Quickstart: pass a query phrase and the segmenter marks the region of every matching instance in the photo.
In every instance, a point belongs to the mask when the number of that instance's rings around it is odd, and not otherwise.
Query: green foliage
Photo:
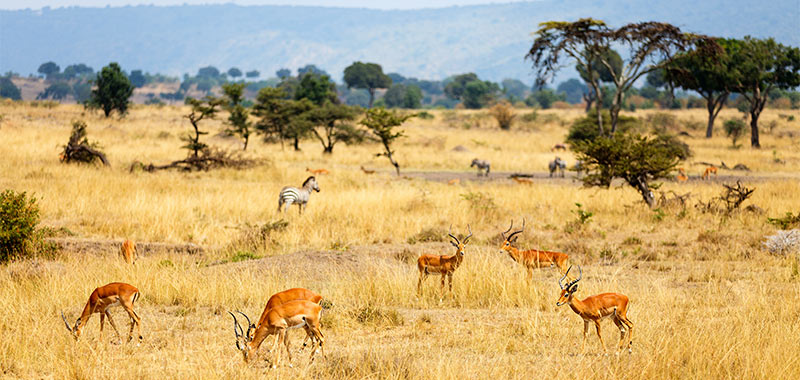
[[[28,197],[25,192],[18,193],[12,190],[5,190],[0,195],[0,264],[15,258],[31,254],[36,234],[36,228],[39,222],[39,210],[35,197]]]
[[[132,95],[134,87],[116,62],[112,62],[98,73],[94,83],[97,88],[92,90],[92,94],[87,104],[89,107],[102,109],[106,117],[109,117],[112,111],[116,110],[121,114],[126,114],[129,104],[129,99]]]
[[[477,109],[482,107],[494,100],[496,94],[499,90],[499,86],[495,83],[488,81],[481,81],[475,73],[467,73],[452,77],[444,88],[444,92],[448,98],[456,100],[461,100],[466,108]]]
[[[524,83],[517,79],[506,78],[502,80],[501,84],[502,88],[502,92],[509,101],[509,102],[513,103],[520,100],[525,99],[528,92],[528,86]]]
[[[383,99],[387,107],[392,108],[397,108],[416,109],[421,107],[421,103],[423,96],[421,89],[415,85],[394,84],[384,95]]]
[[[557,93],[552,90],[548,88],[544,88],[533,93],[526,99],[526,104],[530,106],[534,106],[538,105],[543,109],[547,109],[551,108],[552,104],[558,101],[562,101],[566,100],[566,95],[561,93]]]
[[[564,100],[571,104],[575,104],[580,103],[583,99],[584,94],[589,93],[589,89],[587,85],[583,82],[574,78],[568,80],[559,84],[556,90],[557,94],[563,97]]]
[[[200,78],[208,78],[215,79],[219,77],[220,76],[220,72],[216,67],[212,66],[206,66],[208,67],[203,67],[199,69],[197,74],[196,76]]]
[[[251,260],[260,259],[262,256],[256,254],[250,251],[237,251],[230,256],[230,262],[238,262]]]
[[[787,230],[796,228],[800,228],[800,211],[795,215],[791,212],[787,212],[784,217],[768,218],[768,223],[774,225],[783,230]]]
[[[383,72],[381,66],[375,63],[363,63],[358,61],[345,68],[344,73],[344,80],[349,88],[359,88],[368,90],[370,96],[369,107],[372,107],[374,99],[375,90],[379,88],[390,88],[392,85],[392,79]]]
[[[57,81],[49,85],[44,91],[37,95],[37,99],[47,99],[62,100],[66,98],[72,91],[72,87],[66,82],[61,81]]]
[[[591,110],[586,116],[575,120],[569,130],[566,141],[572,144],[580,142],[594,141],[599,135],[599,129],[596,110]],[[640,130],[642,126],[641,122],[637,118],[624,116],[619,116],[618,132],[623,133],[627,133]],[[607,120],[609,113],[607,110],[602,110],[603,118]]]
[[[577,209],[570,212],[575,213],[577,218],[576,223],[582,225],[588,224],[591,220],[591,219],[594,214],[593,212],[584,210],[581,203],[575,203]]]
[[[205,119],[213,119],[219,110],[219,107],[224,105],[225,100],[208,96],[202,100],[187,97],[184,103],[191,106],[191,112],[185,116],[193,126],[194,134],[188,133],[180,138],[187,143],[182,148],[189,150],[191,155],[195,157],[199,157],[199,152],[207,148],[207,144],[200,142],[200,137],[208,133],[199,129],[199,122]]]
[[[251,132],[251,128],[252,124],[248,121],[249,110],[243,106],[244,96],[244,89],[246,85],[243,83],[229,83],[222,86],[226,99],[225,109],[229,112],[228,125],[226,132],[232,135],[239,136],[243,141],[243,150],[247,149]]]
[[[316,74],[312,72],[303,74],[294,93],[294,100],[307,99],[316,105],[321,105],[326,102],[338,103],[335,83],[331,81],[329,76],[324,74]]]
[[[673,170],[681,158],[687,156],[686,146],[671,135],[645,136],[629,133],[617,133],[610,137],[602,136],[597,137],[592,140],[579,140],[572,142],[577,158],[582,161],[583,167],[587,174],[582,179],[585,186],[596,186],[608,188],[615,178],[621,178],[640,193],[648,206],[653,207],[654,199],[650,183],[655,180],[670,177]]]
[[[94,73],[92,68],[82,63],[76,64],[67,66],[64,70],[62,75],[64,79],[72,79],[76,77],[83,77],[88,76]]]
[[[391,147],[392,143],[397,139],[404,136],[404,131],[395,129],[400,126],[407,120],[415,116],[414,114],[399,114],[394,111],[389,111],[382,107],[378,107],[367,110],[365,117],[359,122],[374,134],[381,142],[384,147],[384,152],[376,154],[376,156],[383,156],[387,157],[395,168],[398,176],[400,173],[400,168],[398,163],[394,160],[393,155],[394,152]]]
[[[276,71],[276,76],[279,78],[283,79],[288,77],[292,75],[292,71],[286,68],[282,68]]]
[[[133,70],[128,77],[131,83],[135,88],[139,88],[143,87],[146,83],[146,79],[142,71],[143,70]]]
[[[729,119],[724,122],[723,127],[727,137],[731,138],[733,147],[738,148],[737,141],[747,133],[747,128],[744,122],[740,119]]]
[[[323,147],[323,153],[331,154],[336,143],[343,142],[347,144],[356,143],[360,143],[364,138],[364,132],[357,129],[349,122],[354,120],[360,112],[357,108],[345,105],[340,105],[327,102],[324,105],[312,108],[307,114],[306,118],[312,125],[311,131],[315,137],[319,140]]]
[[[591,60],[591,75],[590,73],[583,64],[579,63],[575,66],[581,78],[587,83],[590,83],[592,79],[592,75],[601,82],[612,82],[614,77],[613,77],[612,73],[618,74],[622,72],[622,68],[623,62],[621,57],[617,51],[607,47],[602,49],[597,58]],[[613,71],[602,62],[604,61],[608,63]],[[588,52],[584,52],[585,56],[591,56],[592,54]]]
[[[229,76],[234,79],[235,79],[242,76],[242,71],[234,66],[227,71],[228,76]]]
[[[257,70],[253,70],[251,71],[247,71],[245,74],[246,78],[257,78],[260,76],[260,72]]]
[[[294,100],[286,99],[287,93],[281,88],[264,87],[259,91],[253,109],[253,114],[261,119],[255,123],[255,128],[267,138],[281,141],[288,140],[294,141],[295,150],[299,150],[299,140],[307,135],[313,126],[306,115],[315,105],[307,99]]]
[[[90,99],[92,92],[91,84],[89,82],[81,80],[82,81],[76,81],[72,86],[72,94],[75,99],[77,103],[85,103]]]
[[[480,192],[469,192],[460,194],[461,198],[469,203],[471,209],[476,211],[485,212],[491,212],[495,211],[498,207],[494,200],[488,193]]]
[[[2,76],[0,79],[0,98],[8,98],[14,100],[21,100],[21,92],[19,88],[11,81],[10,76]]]
[[[60,67],[54,62],[50,61],[44,63],[40,65],[37,71],[38,72],[48,78],[49,78],[55,74],[58,74],[60,71]]]

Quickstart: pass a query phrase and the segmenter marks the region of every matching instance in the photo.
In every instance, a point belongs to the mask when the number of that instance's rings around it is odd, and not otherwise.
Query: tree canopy
[[[381,88],[389,88],[392,84],[392,80],[388,75],[384,74],[381,66],[375,63],[363,63],[358,61],[345,68],[344,73],[344,80],[349,88],[359,88],[368,90],[370,95],[370,99],[368,107],[372,107],[375,95],[375,90]]]
[[[128,108],[129,100],[133,93],[134,88],[127,76],[122,71],[120,67],[115,61],[106,66],[99,72],[94,82],[96,88],[92,90],[92,94],[87,104],[88,106],[102,109],[106,117],[109,117],[112,111],[116,110],[121,114],[125,114]]]

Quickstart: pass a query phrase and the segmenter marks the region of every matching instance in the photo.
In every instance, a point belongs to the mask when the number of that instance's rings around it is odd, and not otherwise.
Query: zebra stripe
[[[313,191],[320,191],[315,179],[315,177],[311,176],[304,183],[302,189],[294,188],[296,187],[284,187],[279,194],[279,198],[278,211],[280,212],[284,204],[286,204],[286,210],[293,204],[297,204],[301,214],[305,205],[306,206],[310,197],[310,193]]]

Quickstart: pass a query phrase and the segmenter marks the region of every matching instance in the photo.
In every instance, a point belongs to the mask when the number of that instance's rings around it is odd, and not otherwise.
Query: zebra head
[[[307,178],[307,180],[303,183],[302,187],[310,191],[311,189],[317,192],[321,191],[318,185],[314,176],[311,176]]]

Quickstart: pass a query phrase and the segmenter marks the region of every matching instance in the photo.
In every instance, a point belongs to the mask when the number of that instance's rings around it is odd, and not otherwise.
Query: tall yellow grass
[[[378,145],[339,146],[327,157],[312,140],[302,144],[302,153],[257,141],[248,155],[267,160],[269,164],[242,171],[128,173],[133,160],[162,163],[183,157],[178,137],[188,128],[181,107],[136,107],[122,120],[101,118],[72,105],[46,109],[6,102],[0,105],[0,187],[30,192],[39,198],[44,226],[67,228],[79,237],[100,240],[192,242],[211,248],[202,255],[157,254],[141,257],[135,266],[125,265],[113,251],[103,253],[65,252],[54,258],[11,263],[0,269],[0,374],[12,378],[370,378],[673,378],[790,379],[800,373],[797,337],[800,332],[800,287],[789,260],[770,256],[760,247],[764,236],[774,231],[765,218],[800,209],[797,172],[800,162],[796,138],[778,137],[780,132],[797,131],[798,125],[777,116],[782,113],[800,118],[798,111],[768,111],[765,121],[778,120],[778,127],[763,138],[763,150],[731,149],[726,138],[686,139],[696,153],[692,161],[743,163],[752,169],[745,182],[757,189],[749,203],[762,207],[766,215],[744,212],[726,216],[702,213],[691,205],[719,194],[721,185],[697,180],[686,183],[665,182],[662,189],[693,193],[690,207],[647,210],[633,189],[587,189],[564,181],[521,186],[509,181],[463,181],[459,186],[393,176],[389,164],[374,157]],[[519,125],[509,132],[499,132],[489,119],[470,111],[436,111],[434,120],[415,120],[407,126],[408,136],[396,147],[403,170],[466,172],[473,157],[490,158],[494,171],[543,171],[554,155],[548,148],[562,140],[569,122],[581,113],[567,110],[542,112],[544,122]],[[519,245],[566,251],[584,270],[579,296],[608,291],[622,292],[631,298],[629,316],[635,325],[634,354],[603,356],[594,332],[588,338],[586,355],[579,355],[582,322],[570,309],[554,305],[558,295],[556,270],[540,270],[528,284],[523,269],[498,251],[498,233],[524,217],[528,225]],[[233,346],[232,321],[225,311],[239,309],[257,317],[271,293],[293,286],[305,286],[324,295],[334,306],[322,313],[328,358],[309,364],[305,353],[294,357],[294,367],[271,370],[262,359],[245,366]],[[112,281],[130,282],[143,292],[138,307],[146,339],[142,346],[108,344],[114,332],[106,325],[105,341],[100,341],[96,316],[76,344],[64,329],[59,311],[75,319],[93,288]],[[475,236],[462,266],[454,274],[454,293],[440,300],[438,277],[428,280],[421,298],[416,295],[415,257],[424,252],[451,253],[447,243],[411,244],[430,231],[441,235],[451,225],[460,232],[470,223]],[[58,164],[58,151],[69,135],[71,119],[87,120],[90,139],[100,142],[112,161],[111,169]],[[331,174],[318,178],[322,192],[313,194],[306,213],[276,214],[277,192],[284,185],[299,185],[307,175],[305,167],[329,169]],[[283,218],[290,224],[270,235],[270,244],[253,247],[245,242],[247,228]],[[595,214],[586,226],[576,226],[576,201]],[[614,347],[619,333],[608,321],[602,330],[607,347]],[[679,120],[704,120],[702,111],[673,111]],[[114,318],[124,335],[128,320],[116,309]],[[232,262],[244,253],[265,259]],[[690,175],[699,175],[703,165],[686,165]],[[359,166],[379,169],[377,175],[365,176]],[[223,126],[214,121],[207,126],[214,136]],[[226,139],[211,138],[219,144],[233,144]],[[301,333],[293,332],[295,350]],[[459,144],[471,152],[452,151]],[[739,117],[727,109],[722,117]],[[724,170],[720,175],[743,175]]]

